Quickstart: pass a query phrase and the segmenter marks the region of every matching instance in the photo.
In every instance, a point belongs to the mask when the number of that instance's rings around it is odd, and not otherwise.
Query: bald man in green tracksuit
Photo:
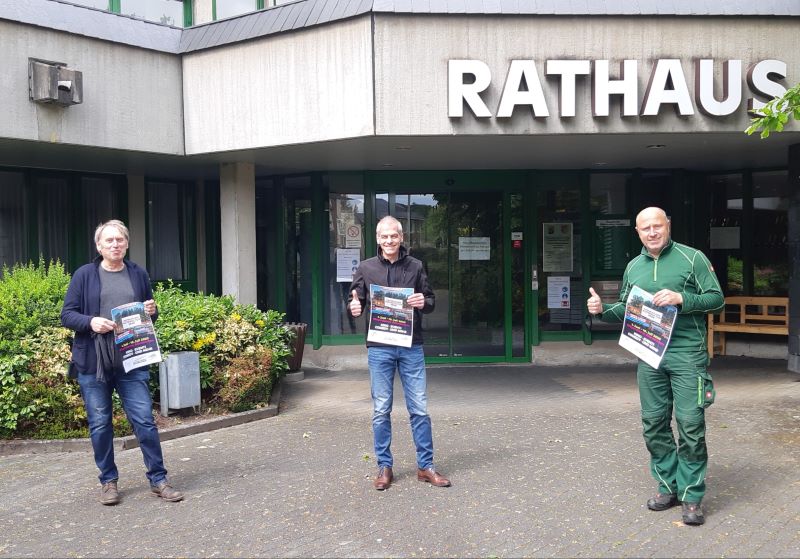
[[[646,503],[648,508],[656,511],[667,510],[681,501],[683,523],[690,525],[704,524],[704,515],[700,504],[705,492],[705,480],[708,458],[705,437],[705,408],[713,402],[714,392],[712,380],[707,371],[709,361],[706,342],[706,314],[720,312],[724,306],[724,297],[718,280],[708,259],[702,252],[671,240],[669,220],[662,209],[652,207],[641,210],[636,219],[636,229],[643,246],[642,253],[628,263],[623,276],[619,302],[605,305],[592,288],[587,303],[588,311],[605,321],[620,322],[624,319],[626,299],[634,285],[654,295],[653,302],[657,306],[674,305],[679,309],[669,344],[657,370],[640,360],[637,370],[644,438],[650,455],[651,473],[658,483],[658,493]],[[679,438],[677,446],[670,426],[674,406]]]

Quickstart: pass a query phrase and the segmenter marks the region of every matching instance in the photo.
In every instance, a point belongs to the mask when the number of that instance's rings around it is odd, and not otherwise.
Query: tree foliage
[[[744,131],[749,135],[759,131],[762,139],[767,138],[771,132],[781,132],[789,121],[790,118],[800,122],[800,83],[786,91],[782,96],[774,98],[754,114],[759,115],[751,119],[751,125]]]

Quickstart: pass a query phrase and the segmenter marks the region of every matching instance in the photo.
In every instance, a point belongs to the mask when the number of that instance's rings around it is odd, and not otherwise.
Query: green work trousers
[[[705,481],[708,458],[705,435],[705,409],[713,400],[713,385],[702,358],[688,359],[684,355],[677,359],[669,359],[665,356],[659,368],[654,369],[640,360],[637,371],[644,439],[651,457],[650,464],[651,473],[659,485],[659,493],[677,493],[679,501],[700,502],[705,494]],[[678,430],[678,441],[676,446],[671,424],[673,406]]]

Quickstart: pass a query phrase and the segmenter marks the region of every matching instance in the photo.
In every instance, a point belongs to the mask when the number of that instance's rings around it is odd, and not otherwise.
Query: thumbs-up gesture
[[[600,297],[593,288],[589,287],[590,297],[587,301],[587,307],[590,314],[594,315],[601,314],[603,309],[602,306],[602,301]]]
[[[353,317],[357,317],[361,315],[362,311],[362,307],[356,290],[352,290],[351,295],[351,300],[349,306],[350,311]]]

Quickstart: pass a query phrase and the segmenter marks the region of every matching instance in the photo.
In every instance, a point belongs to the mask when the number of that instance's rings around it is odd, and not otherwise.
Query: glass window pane
[[[82,202],[80,222],[85,224],[88,233],[82,241],[85,248],[85,253],[76,255],[77,263],[90,262],[97,254],[96,247],[93,237],[94,230],[100,224],[112,219],[119,219],[116,209],[113,181],[110,177],[100,177],[84,176],[80,178],[81,198]]]
[[[180,281],[186,279],[185,271],[184,252],[182,248],[183,237],[180,217],[183,213],[179,185],[174,183],[149,182],[148,186],[149,252],[148,267],[152,281],[161,281],[169,279]]]
[[[216,19],[219,20],[239,15],[250,12],[256,11],[257,7],[256,0],[216,0]]]
[[[303,322],[308,324],[307,336],[313,334],[312,277],[312,269],[319,264],[313,260],[313,243],[320,242],[314,235],[314,225],[311,209],[311,178],[305,175],[286,178],[284,182],[286,236],[285,240],[286,274],[285,280],[286,294],[286,320],[292,322]]]
[[[25,181],[23,173],[0,171],[0,275],[4,266],[10,267],[14,264],[23,262],[27,257],[26,226],[24,199],[24,187]]]
[[[37,202],[37,214],[39,253],[44,257],[45,261],[58,260],[65,264],[69,264],[69,225],[70,217],[68,209],[71,205],[68,189],[68,178],[52,175],[40,175],[33,178],[33,188]]]
[[[541,331],[576,331],[582,328],[585,311],[585,297],[583,297],[581,244],[580,193],[579,189],[554,187],[538,191],[539,220],[542,225],[538,266],[539,295],[538,312]],[[548,287],[552,284],[569,283],[569,307],[563,308],[554,306],[553,298],[548,296]]]
[[[374,236],[364,230],[364,194],[331,192],[329,196],[329,222],[328,265],[324,284],[328,286],[327,303],[325,307],[324,330],[326,334],[365,334],[365,318],[354,318],[346,312],[346,305],[349,298],[349,288],[355,268],[365,256],[365,247],[367,242],[374,242]]]
[[[709,226],[709,235],[710,259],[726,295],[744,294],[743,265],[741,245],[742,201],[742,174],[729,174],[727,175],[711,175],[706,180],[707,189],[711,192],[711,216]]]
[[[179,27],[183,27],[183,2],[180,0],[120,0],[120,12],[123,14],[138,17],[153,22]]]
[[[754,283],[753,287],[754,295],[767,296],[788,296],[788,282],[789,278],[787,237],[788,233],[788,218],[787,214],[790,198],[787,171],[753,173],[753,201],[754,223],[753,276]]]
[[[626,195],[627,187],[631,179],[631,175],[626,173],[595,173],[591,175],[590,183],[591,197],[590,195],[591,210],[594,213],[609,214],[627,214]]]

